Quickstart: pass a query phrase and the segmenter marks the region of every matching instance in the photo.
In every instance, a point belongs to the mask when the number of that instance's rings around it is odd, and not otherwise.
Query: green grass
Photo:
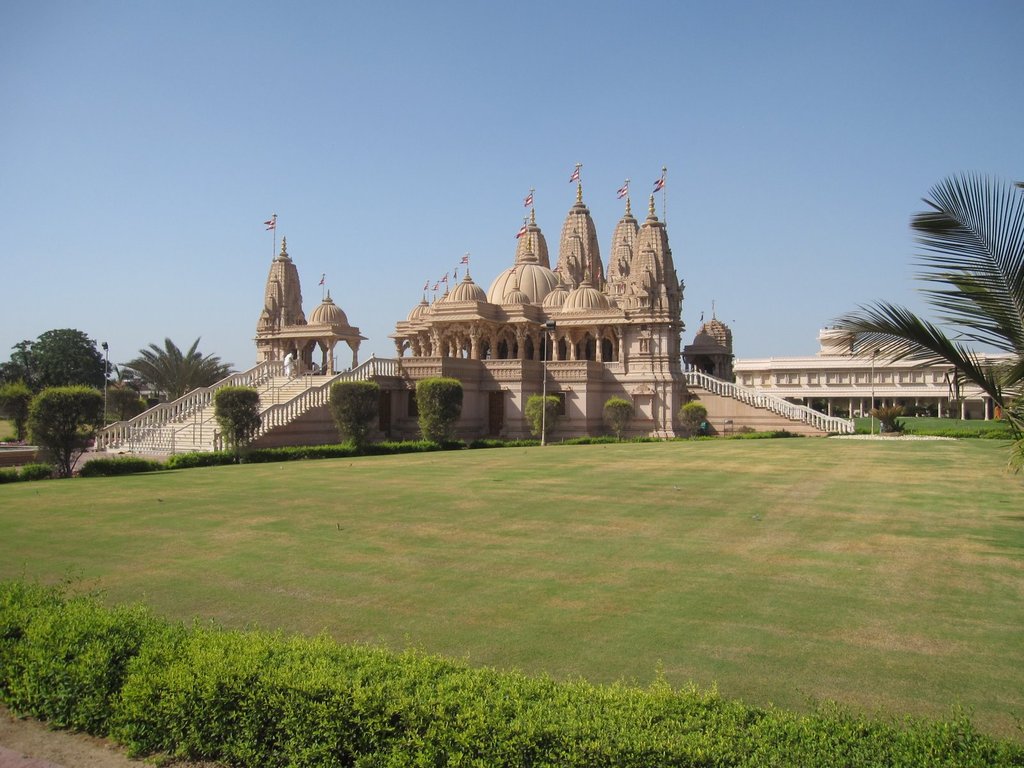
[[[1008,437],[1009,427],[1007,421],[983,420],[966,420],[930,417],[900,417],[901,421],[907,434],[932,435],[951,435],[968,437],[973,436],[983,437],[994,433],[1001,437]],[[855,419],[857,432],[866,434],[872,432],[872,421],[870,417]],[[874,432],[878,432],[878,421],[874,420]]]
[[[805,439],[560,446],[224,467],[145,475],[0,486],[0,578],[74,579],[79,589],[102,589],[109,602],[143,601],[165,616],[308,633],[326,631],[341,641],[415,647],[478,664],[605,682],[623,679],[646,684],[661,670],[673,685],[694,681],[752,704],[804,709],[810,700],[833,699],[870,711],[940,717],[964,705],[982,730],[1021,740],[1024,696],[1024,477],[1006,474],[1007,442],[986,440],[901,443]]]

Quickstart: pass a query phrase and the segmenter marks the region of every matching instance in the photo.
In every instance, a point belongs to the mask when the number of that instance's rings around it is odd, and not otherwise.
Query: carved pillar
[[[593,333],[595,340],[595,360],[598,362],[604,362],[603,355],[603,341],[604,339],[600,329],[596,327],[593,329]]]
[[[526,331],[520,326],[515,327],[515,335],[517,347],[517,358],[520,360],[525,360],[525,345]]]
[[[470,330],[470,342],[471,346],[470,351],[470,355],[471,359],[476,360],[480,359],[480,335],[478,327],[473,326]]]

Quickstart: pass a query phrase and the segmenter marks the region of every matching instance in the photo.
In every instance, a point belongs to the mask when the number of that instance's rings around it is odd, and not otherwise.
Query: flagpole
[[[272,216],[272,260],[276,258],[277,254],[276,237],[276,227],[277,215],[275,212]]]
[[[662,171],[662,178],[666,181],[662,188],[663,194],[663,215],[664,221],[667,227],[667,167],[663,166]]]

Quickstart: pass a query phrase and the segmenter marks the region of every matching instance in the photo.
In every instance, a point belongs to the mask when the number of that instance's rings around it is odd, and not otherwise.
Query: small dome
[[[506,293],[501,302],[503,304],[508,305],[531,304],[530,298],[527,294],[518,288],[512,288]]]
[[[447,295],[446,302],[484,302],[488,299],[482,288],[473,281],[467,271],[462,281]]]
[[[562,307],[562,312],[579,312],[597,310],[606,310],[611,307],[607,297],[591,285],[588,280],[584,280],[580,286],[569,292]]]
[[[429,304],[424,297],[419,304],[413,307],[408,316],[407,321],[412,322],[420,319],[429,308]]]
[[[308,323],[311,325],[348,325],[348,321],[344,312],[336,305],[328,294],[324,301],[314,309],[309,318]]]
[[[561,309],[570,292],[562,285],[560,284],[544,298],[543,305],[544,309]]]

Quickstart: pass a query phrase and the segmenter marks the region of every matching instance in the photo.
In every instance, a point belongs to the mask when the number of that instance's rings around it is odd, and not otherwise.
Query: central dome
[[[551,290],[555,288],[559,282],[555,274],[549,269],[533,261],[527,261],[505,270],[494,280],[488,292],[487,297],[488,302],[495,304],[502,304],[507,293],[517,287],[528,297],[531,304],[540,304]]]

